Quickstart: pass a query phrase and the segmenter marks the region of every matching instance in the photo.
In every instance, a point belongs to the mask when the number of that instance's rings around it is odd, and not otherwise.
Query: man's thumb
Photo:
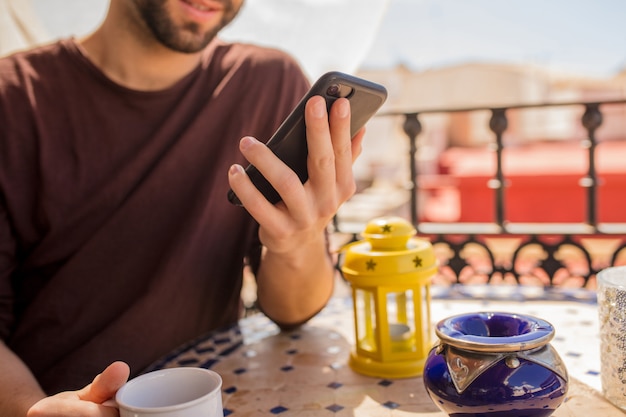
[[[111,364],[100,374],[96,376],[91,384],[79,391],[79,396],[82,400],[89,401],[99,404],[113,397],[119,388],[126,383],[129,377],[130,369],[126,363],[119,361]]]

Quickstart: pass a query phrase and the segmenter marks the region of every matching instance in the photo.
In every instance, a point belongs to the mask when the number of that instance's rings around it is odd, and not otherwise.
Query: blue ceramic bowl
[[[558,354],[549,343],[555,333],[552,325],[544,320],[530,316],[499,312],[481,312],[454,316],[437,323],[436,331],[440,344],[431,350],[425,364],[423,378],[428,393],[436,405],[447,414],[454,417],[548,417],[564,400],[567,392],[568,380],[567,372]]]

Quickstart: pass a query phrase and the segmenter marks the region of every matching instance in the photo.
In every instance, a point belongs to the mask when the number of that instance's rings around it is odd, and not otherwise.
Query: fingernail
[[[229,175],[233,176],[238,175],[244,172],[242,165],[234,164],[230,167],[229,171]]]
[[[247,149],[252,146],[257,142],[253,137],[247,136],[245,137],[243,137],[240,142],[240,148],[243,149]]]
[[[349,109],[350,109],[348,100],[338,100],[337,105],[337,112],[338,116],[342,117],[347,117],[349,114]]]
[[[326,110],[325,104],[324,100],[316,100],[313,106],[313,115],[318,118],[322,118],[325,116]]]

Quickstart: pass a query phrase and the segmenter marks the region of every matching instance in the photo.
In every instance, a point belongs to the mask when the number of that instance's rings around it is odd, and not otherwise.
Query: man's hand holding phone
[[[269,140],[266,146],[295,172],[301,183],[305,183],[309,177],[307,165],[308,145],[312,142],[307,139],[307,124],[305,120],[305,107],[311,97],[319,96],[323,98],[325,109],[330,112],[332,104],[339,100],[349,101],[351,111],[350,128],[351,136],[355,136],[358,132],[383,104],[387,96],[386,89],[381,85],[353,76],[337,72],[330,72],[325,74],[317,80]],[[282,199],[281,195],[263,175],[252,161],[246,169],[247,175],[268,201],[275,204]],[[240,206],[241,202],[236,193],[231,189],[228,194],[229,202]]]
[[[317,233],[325,227],[341,204],[354,193],[355,183],[352,171],[352,164],[361,151],[361,145],[364,132],[362,128],[352,139],[350,128],[350,102],[345,98],[339,98],[332,105],[327,114],[325,99],[319,96],[314,96],[306,102],[304,114],[306,122],[306,139],[308,147],[307,165],[308,179],[303,185],[297,174],[264,144],[251,137],[244,137],[240,143],[240,150],[249,162],[267,179],[282,198],[282,202],[273,205],[250,180],[241,166],[235,165],[229,170],[229,183],[242,204],[261,226],[261,238],[264,245],[278,252],[282,252],[293,247],[292,234],[298,230],[311,230]]]
[[[260,236],[264,245],[279,252],[285,250],[288,244],[293,249],[294,241],[289,237],[297,231],[323,230],[337,210],[355,191],[352,164],[360,153],[365,124],[378,110],[386,100],[387,92],[383,86],[357,77],[337,72],[328,72],[318,79],[265,145],[253,138],[242,138],[239,149],[250,164],[245,170],[239,165],[232,166],[229,173],[230,191],[227,198],[234,204],[243,205],[261,226]]]

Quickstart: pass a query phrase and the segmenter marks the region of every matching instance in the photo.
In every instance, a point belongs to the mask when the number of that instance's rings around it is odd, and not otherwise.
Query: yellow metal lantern
[[[363,233],[364,240],[347,245],[344,249],[344,256],[341,268],[345,278],[351,283],[353,296],[356,344],[350,358],[350,365],[355,371],[369,376],[399,378],[418,376],[422,374],[425,361],[431,347],[430,282],[437,269],[432,245],[426,240],[413,237],[416,231],[407,220],[397,217],[382,217],[369,221]]]

